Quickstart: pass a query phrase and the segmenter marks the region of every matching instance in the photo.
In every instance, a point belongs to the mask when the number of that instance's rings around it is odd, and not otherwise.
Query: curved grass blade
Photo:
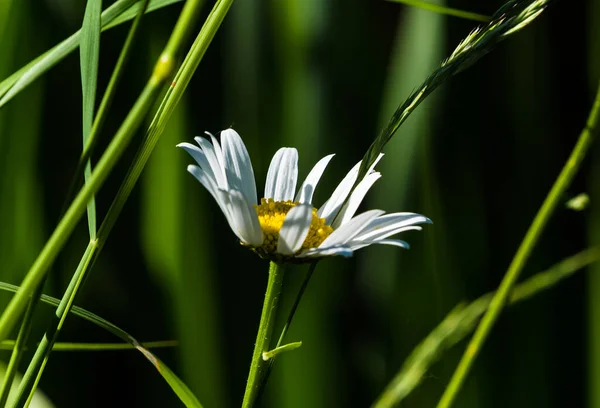
[[[76,49],[79,45],[81,35],[81,31],[78,31],[71,36],[33,60],[17,71],[5,79],[0,84],[0,109],[26,87],[42,75]],[[126,21],[133,19],[141,6],[136,0],[119,0],[109,7],[102,13],[101,18],[102,31],[113,27]],[[148,7],[146,12],[150,12],[183,0],[150,0]]]
[[[132,344],[126,343],[86,343],[64,342],[56,342],[53,346],[53,352],[59,351],[64,352],[110,351],[120,351],[135,350],[136,348]],[[143,345],[145,349],[164,348],[177,347],[180,343],[175,340],[166,340],[164,341],[160,341],[144,342]],[[13,350],[18,341],[10,340],[5,340],[0,342],[0,350]]]
[[[508,2],[496,12],[489,23],[472,31],[457,47],[447,60],[443,62],[439,68],[429,75],[421,86],[416,90],[399,106],[386,126],[368,149],[363,158],[356,184],[363,178],[369,168],[374,162],[385,145],[392,137],[400,126],[421,102],[440,85],[454,75],[469,67],[493,49],[497,44],[508,36],[523,28],[541,14],[553,0],[513,0]]]
[[[400,3],[405,5],[419,8],[434,12],[440,14],[451,16],[474,21],[483,22],[488,22],[491,18],[490,16],[448,7],[420,0],[386,0],[390,2]]]
[[[431,365],[437,361],[443,353],[462,340],[473,331],[481,317],[489,307],[495,291],[484,295],[467,305],[463,304],[457,305],[444,319],[412,352],[407,358],[401,369],[373,404],[373,408],[387,408],[396,406],[406,398],[420,383]],[[600,245],[585,250],[565,259],[547,270],[537,274],[514,287],[509,299],[510,305],[525,300],[542,291],[550,288],[585,267],[600,260]]]
[[[82,87],[82,124],[83,146],[85,147],[90,136],[93,121],[97,86],[100,46],[101,22],[102,0],[88,0],[87,3],[81,30],[80,59],[80,64]],[[95,240],[96,236],[96,219],[95,200],[93,195],[89,201],[87,210],[88,216],[88,224],[90,240]],[[85,165],[84,173],[84,177],[86,184],[91,175],[91,161],[88,159]]]
[[[195,407],[202,408],[201,404],[181,379],[174,373],[142,343],[137,340],[131,335],[120,328],[99,316],[87,310],[77,306],[73,306],[70,312],[108,331],[121,339],[139,351],[155,368],[170,386],[184,404],[188,407]],[[41,301],[56,307],[60,305],[60,300],[50,296],[42,294],[40,298]],[[3,290],[15,293],[19,290],[19,287],[5,282],[0,282],[0,290]]]

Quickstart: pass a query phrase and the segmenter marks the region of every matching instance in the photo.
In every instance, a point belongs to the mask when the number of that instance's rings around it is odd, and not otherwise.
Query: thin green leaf
[[[78,31],[57,45],[33,60],[1,82],[0,83],[0,109],[9,101],[26,87],[42,75],[76,49],[79,46],[81,31]],[[135,4],[136,0],[119,0],[103,12],[101,16],[102,31],[106,30],[131,19],[134,18],[140,6],[139,1]],[[183,0],[151,0],[146,12],[150,12]]]
[[[83,101],[82,118],[82,124],[83,146],[85,147],[88,142],[93,122],[97,85],[100,46],[102,0],[88,0],[81,30],[80,59],[80,65],[82,85],[82,97]],[[95,240],[96,236],[96,219],[95,200],[93,195],[88,204],[87,208],[89,233],[90,240]],[[87,160],[84,171],[84,179],[86,184],[91,175],[91,161]]]
[[[78,291],[85,280],[87,271],[91,270],[90,265],[94,262],[99,251],[98,241],[96,240],[95,209],[91,215],[88,205],[88,216],[93,218],[93,226],[90,224],[90,241],[77,269],[73,276],[56,312],[57,319],[52,321],[44,336],[40,342],[20,384],[18,401],[25,397],[25,392],[29,391],[29,399],[33,394],[49,358],[50,353],[54,350],[54,344],[60,333],[69,311],[73,304]],[[86,99],[85,95],[90,93],[90,87],[95,93],[97,70],[97,64],[89,69],[84,73],[86,64],[85,60],[97,59],[99,52],[99,37],[100,33],[99,20],[100,2],[97,7],[97,25],[89,39],[86,38],[86,30],[82,30],[83,34],[82,50],[82,87],[84,91],[84,149],[91,144],[90,140],[97,134],[106,114],[108,106],[116,90],[116,86],[128,55],[132,48],[133,42],[140,27],[141,20],[148,4],[148,0],[144,0],[142,7],[138,10],[138,14],[131,27],[126,41],[102,101],[100,108],[92,126],[94,98]],[[85,58],[89,48],[93,48],[96,55],[91,58]],[[85,103],[88,103],[88,116],[85,115]],[[88,82],[84,80],[85,75],[92,75]],[[85,131],[90,132],[89,137],[85,137]],[[86,40],[90,42],[91,46],[86,45]],[[84,26],[86,22],[84,17]]]
[[[389,408],[399,405],[420,383],[431,365],[440,359],[443,353],[462,340],[473,331],[482,315],[488,310],[495,291],[484,295],[467,305],[461,304],[455,307],[433,331],[420,343],[414,349],[408,357],[400,370],[373,405],[374,408]],[[514,287],[509,299],[510,304],[525,300],[551,287],[585,267],[600,260],[600,247],[593,247],[578,253],[562,261],[543,272],[537,274]]]
[[[137,0],[137,2],[132,6],[119,15],[110,22],[105,25],[103,23],[103,30],[109,29],[132,19],[138,14],[141,7],[143,7],[143,0]],[[147,7],[146,13],[147,13],[179,2],[183,0],[151,0]]]
[[[449,58],[444,61],[439,68],[429,75],[423,84],[416,90],[399,106],[386,126],[368,149],[363,158],[355,186],[365,176],[368,169],[375,161],[387,143],[393,136],[400,126],[424,99],[449,78],[469,67],[493,49],[497,44],[508,36],[523,28],[541,14],[553,0],[537,0],[531,1],[513,0],[508,2],[496,12],[489,23],[471,32],[456,48]]]
[[[63,342],[56,342],[53,347],[52,351],[71,352],[98,351],[120,351],[135,350],[136,347],[128,343],[85,343]],[[143,345],[145,349],[162,348],[177,347],[180,343],[175,340],[167,340],[163,341],[144,342]],[[17,342],[13,340],[7,340],[0,342],[0,350],[13,350]]]
[[[271,350],[262,353],[262,358],[265,362],[272,359],[278,355],[282,353],[292,351],[297,349],[302,346],[302,342],[301,341],[299,342],[295,342],[279,346]]]
[[[392,2],[405,4],[405,5],[419,8],[431,11],[440,14],[452,16],[474,21],[483,22],[487,22],[492,18],[489,16],[476,13],[448,7],[443,6],[420,0],[386,0]]]
[[[5,407],[9,397],[9,395],[15,386],[13,382],[16,375],[23,351],[26,349],[26,342],[31,329],[31,322],[37,301],[38,300],[31,298],[28,308],[22,321],[20,329],[16,340],[11,348],[12,352],[10,360],[5,372],[2,387],[0,394],[0,407]]]
[[[159,373],[167,382],[184,404],[188,407],[195,407],[202,408],[201,404],[187,387],[183,381],[174,373],[157,357],[145,346],[128,333],[108,321],[93,313],[77,306],[71,308],[72,313],[110,332],[129,344],[140,352],[156,369]],[[56,298],[44,294],[39,298],[43,302],[55,306],[60,305],[60,300]],[[19,290],[19,287],[5,282],[0,282],[0,290],[3,290],[15,293]]]

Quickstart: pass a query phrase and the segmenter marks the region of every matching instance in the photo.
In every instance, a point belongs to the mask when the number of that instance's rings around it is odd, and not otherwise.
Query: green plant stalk
[[[136,350],[136,347],[128,343],[84,343],[62,342],[57,342],[53,345],[52,352],[86,352],[90,351],[94,352],[99,351],[125,351]],[[144,347],[148,349],[157,348],[164,348],[177,347],[180,343],[176,340],[166,340],[160,341],[144,342]],[[18,340],[7,340],[0,342],[0,350],[13,350],[17,345]],[[26,346],[23,350],[27,350]]]
[[[29,389],[31,395],[37,386],[49,357],[50,352],[54,350],[54,344],[59,334],[76,295],[78,289],[84,281],[84,272],[92,261],[95,253],[98,248],[96,237],[95,216],[95,210],[91,211],[88,203],[88,220],[90,232],[90,241],[83,257],[56,312],[57,320],[52,320],[42,340],[38,345],[35,355],[30,362],[19,388],[19,396]],[[124,64],[131,50],[135,36],[139,29],[141,20],[145,12],[149,0],[145,0],[142,5],[131,27],[106,91],[104,95],[96,118],[89,117],[89,135],[84,138],[84,151],[91,144],[106,116],[108,106],[113,98],[115,93],[118,80],[124,68]],[[81,173],[82,164],[86,164],[86,169],[89,165],[89,157],[79,161],[80,165],[77,170],[77,174]],[[93,107],[88,107],[88,114],[93,113]],[[32,387],[31,382],[36,371],[35,380]],[[75,174],[74,181],[79,178]],[[84,125],[84,137],[86,131]],[[85,48],[82,43],[82,50]]]
[[[278,302],[282,286],[284,273],[284,266],[271,261],[270,265],[268,282],[256,341],[242,406],[244,408],[251,408],[254,404],[260,391],[262,380],[268,369],[270,362],[263,359],[263,353],[269,351],[270,341],[275,319]]]
[[[21,406],[26,396],[30,398],[37,386],[49,357],[53,345],[61,330],[74,300],[75,294],[83,281],[84,275],[81,271],[85,270],[92,259],[92,254],[97,246],[97,240],[90,241],[73,277],[66,291],[64,292],[71,296],[63,296],[59,305],[55,313],[58,321],[56,327],[51,327],[44,335],[40,342],[19,386],[18,395],[13,402],[13,406]]]
[[[87,310],[77,306],[73,306],[72,312],[76,315],[108,331],[129,344],[134,348],[141,353],[144,358],[151,363],[156,370],[170,386],[176,394],[187,407],[200,407],[202,406],[197,399],[189,389],[169,368],[166,364],[145,347],[145,343],[141,343],[131,335],[115,325],[95,314]],[[60,300],[44,294],[41,294],[40,300],[45,303],[55,306],[60,305]],[[20,287],[0,281],[0,289],[16,293]]]
[[[0,318],[0,340],[5,340],[10,333],[19,317],[22,313],[27,301],[46,273],[49,267],[56,257],[67,239],[81,218],[89,200],[99,189],[127,146],[133,135],[141,123],[146,113],[150,108],[160,89],[160,85],[163,79],[154,75],[144,89],[124,122],[98,163],[87,184],[83,187],[69,207],[40,253],[24,279],[19,290],[9,303]]]
[[[0,82],[0,108],[10,101],[17,94],[73,51],[79,46],[81,31],[78,31],[60,43],[36,58]],[[104,31],[134,18],[137,13],[135,9],[138,5],[135,0],[119,0],[105,10],[102,14],[102,31]],[[182,0],[168,0],[161,2],[155,0],[151,0],[146,12],[152,11]]]
[[[438,408],[447,408],[451,406],[484,342],[489,334],[525,264],[554,210],[561,201],[562,196],[579,168],[598,130],[598,122],[600,115],[600,82],[597,93],[585,127],[581,133],[575,147],[535,217],[514,257],[497,291],[492,300],[489,308],[482,319],[464,353],[453,375],[438,404]]]
[[[492,50],[501,41],[523,28],[537,18],[553,0],[510,0],[496,12],[485,26],[476,28],[459,44],[448,58],[433,72],[426,78],[422,85],[413,92],[396,110],[384,128],[369,147],[362,160],[357,179],[352,189],[360,182],[385,146],[394,135],[400,126],[424,99],[449,78],[466,69]]]
[[[183,9],[173,34],[176,39],[171,38],[160,57],[148,82],[128,115],[99,161],[87,184],[82,188],[69,207],[24,279],[18,292],[11,300],[0,318],[0,340],[5,340],[10,333],[24,309],[28,298],[45,274],[83,214],[89,200],[99,189],[127,146],[149,110],[152,106],[162,86],[171,75],[174,67],[174,60],[185,39],[184,34],[188,33],[191,28],[196,17],[197,6],[200,0],[189,0]]]
[[[31,361],[20,387],[18,400],[22,400],[28,389],[30,397],[40,379],[52,348],[60,332],[78,291],[83,283],[101,248],[102,242],[92,238],[67,289],[56,312],[58,322],[55,327],[50,327],[39,344],[35,354]],[[182,19],[186,16],[193,16],[197,14],[200,5],[198,1],[191,1],[186,4],[179,21],[174,30],[171,38],[177,38],[179,43],[168,42],[166,49],[177,49],[190,32],[193,22],[188,18],[185,22],[186,31],[182,31]],[[127,58],[124,52],[131,48],[132,40],[139,27],[139,22],[145,11],[148,1],[146,0],[141,8],[135,21],[131,28],[130,32],[119,61],[123,61]],[[172,60],[175,55],[162,53],[161,60]],[[107,95],[112,89],[114,93],[115,86],[108,89],[102,102],[108,101],[113,98]],[[108,234],[104,228],[104,222],[100,232],[104,238]],[[110,82],[115,83],[118,75],[114,73]],[[123,65],[118,63],[115,71],[122,69]],[[97,117],[96,124],[103,120]],[[35,383],[31,383],[35,377]],[[107,111],[103,109],[102,114]]]
[[[481,316],[489,308],[494,292],[482,296],[467,305],[463,304],[457,305],[429,335],[417,345],[405,361],[402,367],[382,393],[373,404],[373,408],[390,408],[398,405],[420,384],[430,366],[440,358],[444,352],[465,338],[475,327]],[[580,252],[554,265],[546,271],[538,273],[515,287],[510,294],[509,301],[511,305],[521,301],[550,288],[579,270],[595,262],[600,261],[600,245]]]
[[[400,3],[405,5],[419,8],[434,12],[440,14],[481,22],[485,22],[489,21],[492,17],[476,13],[453,8],[443,6],[425,1],[419,0],[387,0],[387,1],[396,3]]]
[[[123,74],[133,47],[136,38],[144,15],[147,11],[149,0],[143,0],[139,11],[130,28],[129,32],[114,69],[100,104],[87,139],[84,143],[84,146],[75,172],[67,194],[67,203],[71,200],[80,174],[88,161],[98,141],[98,136],[102,129],[108,115],[108,111],[116,94],[116,90]],[[95,240],[95,236],[89,238]]]
[[[59,317],[58,328],[49,330],[42,340],[22,382],[22,387],[20,391],[20,400],[24,396],[28,386],[33,377],[33,373],[37,372],[35,383],[31,389],[30,396],[40,378],[53,345],[60,331],[77,292],[100,251],[119,213],[131,190],[127,186],[133,187],[139,176],[139,172],[131,183],[131,172],[129,172],[124,183],[125,187],[120,189],[115,200],[117,204],[113,203],[106,218],[101,226],[98,236],[98,241],[92,241],[80,262],[80,266],[74,275],[57,311],[57,317]],[[204,27],[199,36],[206,44],[202,47],[198,48],[203,55],[229,7],[225,9],[221,8],[221,13],[212,14],[213,18],[208,20],[206,25],[211,29],[212,34],[207,37]],[[177,25],[171,38],[180,38],[187,35],[192,24],[188,21],[186,25]],[[178,82],[182,93],[192,76],[189,72],[187,82]],[[201,55],[195,64],[184,64],[183,69],[193,67],[194,71],[200,61]],[[199,2],[188,2],[185,7],[199,7]],[[133,168],[139,163],[139,154],[134,161]],[[177,46],[171,40],[166,48]],[[169,57],[164,52],[161,56],[162,61]],[[208,23],[214,23],[215,18],[220,22],[215,26]],[[51,339],[47,334],[52,333]],[[143,167],[137,167],[141,171]]]
[[[25,349],[28,336],[30,331],[32,318],[35,307],[35,301],[32,297],[30,301],[22,322],[16,341],[13,346],[10,360],[5,373],[1,391],[0,392],[0,407],[5,407],[10,393],[12,389],[13,380],[17,372],[19,363],[21,359],[22,353]]]
[[[306,275],[302,283],[285,323],[274,349],[280,348],[291,325],[293,318],[305,291],[316,267],[318,261],[313,261],[310,265]],[[262,393],[270,375],[275,360],[276,354],[273,357],[269,359],[269,364],[266,372],[259,385],[258,398]]]
[[[143,143],[138,150],[132,164],[113,201],[101,226],[99,234],[102,243],[113,227],[125,203],[138,180],[168,121],[181,98],[193,75],[232,4],[234,0],[221,0],[216,3],[171,84],[149,127]]]

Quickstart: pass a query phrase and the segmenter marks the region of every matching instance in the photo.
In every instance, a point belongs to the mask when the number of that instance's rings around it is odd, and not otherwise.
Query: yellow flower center
[[[261,198],[261,205],[255,205],[259,221],[264,234],[264,240],[261,247],[253,249],[260,255],[267,258],[272,258],[276,252],[279,233],[285,218],[290,209],[297,205],[297,202],[287,201],[276,201],[269,199]],[[333,230],[331,226],[325,224],[325,219],[317,217],[317,209],[312,208],[312,219],[307,236],[299,252],[312,248],[318,247]]]

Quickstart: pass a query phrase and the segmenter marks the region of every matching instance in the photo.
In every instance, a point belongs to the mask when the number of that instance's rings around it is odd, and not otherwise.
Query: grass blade
[[[76,49],[80,44],[81,31],[78,31],[57,45],[33,60],[17,71],[5,79],[0,84],[0,109],[26,87],[42,75]],[[104,11],[101,16],[101,23],[103,31],[129,20],[133,19],[141,6],[140,0],[119,0]],[[146,12],[150,12],[175,3],[182,0],[151,0]]]
[[[462,357],[438,405],[439,408],[445,408],[450,407],[459,391],[474,361],[506,302],[512,288],[519,276],[554,211],[562,199],[563,195],[573,179],[587,154],[592,142],[600,130],[600,83],[599,81],[597,92],[585,126],[581,132],[577,142],[535,216],[510,264],[490,305]]]
[[[203,408],[200,403],[187,387],[183,381],[174,373],[156,356],[142,343],[137,340],[131,335],[120,328],[99,316],[87,310],[77,306],[72,306],[72,313],[108,331],[121,339],[140,352],[155,368],[166,381],[184,404],[188,407],[194,407]],[[57,307],[60,303],[59,299],[47,295],[41,294],[40,301]],[[3,290],[15,293],[19,291],[20,287],[4,282],[0,282],[0,290]]]
[[[101,22],[102,0],[88,0],[81,30],[80,59],[80,65],[82,85],[82,96],[83,100],[82,105],[82,124],[83,146],[85,147],[90,136],[93,121],[97,86],[100,46]],[[89,234],[90,240],[95,240],[96,236],[96,220],[95,199],[92,195],[87,207]],[[88,159],[85,166],[84,173],[84,180],[87,183],[91,175],[91,161]]]
[[[397,406],[420,384],[430,366],[438,360],[444,352],[459,342],[472,332],[480,318],[490,305],[494,293],[488,293],[467,305],[461,304],[455,307],[433,331],[422,341],[413,350],[398,373],[374,403],[373,408],[387,408]],[[537,274],[515,287],[510,295],[509,302],[513,304],[529,298],[551,287],[585,267],[600,260],[600,247],[594,247],[583,251],[564,260],[545,271]]]
[[[0,407],[5,407],[10,393],[14,387],[13,382],[21,359],[22,353],[25,349],[26,342],[31,328],[31,321],[35,307],[37,302],[32,299],[29,303],[29,305],[23,319],[16,341],[11,348],[12,352],[10,360],[5,372],[1,391],[0,392]]]
[[[487,22],[492,18],[489,16],[480,14],[466,11],[454,8],[447,7],[440,5],[431,3],[426,1],[418,0],[387,0],[387,1],[404,4],[405,5],[419,8],[434,12],[440,14],[451,16],[474,21],[483,22]]]
[[[430,74],[422,85],[416,90],[399,106],[386,126],[372,144],[364,155],[357,180],[360,181],[382,151],[384,146],[392,137],[400,126],[421,102],[440,85],[454,75],[462,71],[470,66],[493,49],[495,45],[510,35],[523,28],[541,14],[553,0],[535,0],[531,1],[517,0],[511,0],[496,12],[488,24],[473,31],[461,42],[448,59],[443,62],[440,67]]]
[[[131,343],[85,343],[63,342],[56,342],[53,346],[53,352],[59,351],[64,352],[111,351],[119,351],[133,350],[137,349]],[[177,347],[180,343],[175,340],[167,340],[163,341],[144,342],[143,347],[147,349],[160,348]],[[0,342],[0,350],[13,350],[18,341],[10,340],[7,340]]]

